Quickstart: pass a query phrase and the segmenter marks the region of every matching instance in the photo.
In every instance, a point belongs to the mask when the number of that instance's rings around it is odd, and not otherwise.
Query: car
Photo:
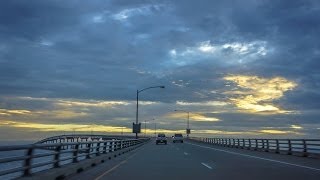
[[[183,135],[181,134],[176,134],[171,138],[173,139],[173,143],[179,142],[183,143]]]
[[[156,144],[159,145],[157,144],[162,143],[167,144],[167,136],[166,138],[165,134],[161,133],[159,133],[156,139]]]

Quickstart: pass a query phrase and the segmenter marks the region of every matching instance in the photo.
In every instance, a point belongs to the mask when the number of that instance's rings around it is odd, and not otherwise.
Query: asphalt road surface
[[[154,141],[151,142],[139,148],[132,152],[109,161],[71,177],[68,179],[85,179],[104,180],[108,179],[117,180],[129,179],[164,180],[176,179],[183,180],[195,179],[199,180],[214,179],[221,180],[228,179],[265,180],[269,179],[276,180],[292,180],[299,179],[307,180],[320,180],[320,159],[316,159],[262,152],[253,151],[223,147],[194,142],[195,141],[185,141],[185,143],[175,143],[169,142],[168,145],[156,145]]]

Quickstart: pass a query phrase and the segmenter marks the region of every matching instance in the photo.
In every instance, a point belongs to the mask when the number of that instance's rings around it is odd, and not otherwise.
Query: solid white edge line
[[[214,150],[223,152],[232,154],[237,155],[244,156],[246,157],[258,159],[272,162],[277,162],[277,163],[289,165],[298,167],[303,168],[309,169],[311,170],[320,171],[320,169],[307,166],[295,164],[282,161],[275,160],[266,158],[244,154],[234,152],[225,150],[218,149],[210,147],[204,146],[199,145],[191,143],[186,143],[188,144],[200,147]]]
[[[202,162],[201,164],[206,167],[210,169],[212,169],[212,167],[211,167],[205,163]]]

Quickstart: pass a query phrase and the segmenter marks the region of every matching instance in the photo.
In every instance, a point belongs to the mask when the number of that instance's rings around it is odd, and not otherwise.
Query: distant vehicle
[[[157,144],[162,143],[167,144],[167,136],[166,138],[165,134],[159,133],[156,139],[156,144],[159,145]]]
[[[183,138],[182,134],[176,134],[171,138],[173,139],[173,143],[179,142],[183,143]]]

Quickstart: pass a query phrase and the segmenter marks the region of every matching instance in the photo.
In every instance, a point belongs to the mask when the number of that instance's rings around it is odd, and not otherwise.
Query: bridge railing
[[[120,135],[122,136],[117,136],[111,135],[113,136],[107,135],[101,135],[83,134],[70,134],[68,135],[64,135],[52,136],[41,140],[35,143],[37,144],[42,143],[56,143],[75,142],[81,142],[90,140],[93,141],[105,140],[120,139],[135,139],[135,137],[133,136],[126,136]]]
[[[284,153],[290,155],[294,154],[299,155],[306,156],[304,157],[311,156],[320,157],[320,139],[250,139],[228,138],[210,138],[194,137],[190,138],[190,139],[207,143],[212,144],[229,147],[245,149],[252,150],[258,150],[267,152]]]
[[[0,153],[5,154],[11,154],[11,156],[1,157],[0,160],[0,178],[10,179],[14,177],[23,176],[27,176],[33,173],[47,169],[53,168],[57,168],[63,165],[70,163],[75,163],[82,160],[91,158],[97,156],[126,148],[140,144],[148,140],[147,138],[143,139],[114,140],[98,141],[79,142],[63,143],[34,144],[26,145],[0,146]],[[3,177],[6,175],[7,177]]]

